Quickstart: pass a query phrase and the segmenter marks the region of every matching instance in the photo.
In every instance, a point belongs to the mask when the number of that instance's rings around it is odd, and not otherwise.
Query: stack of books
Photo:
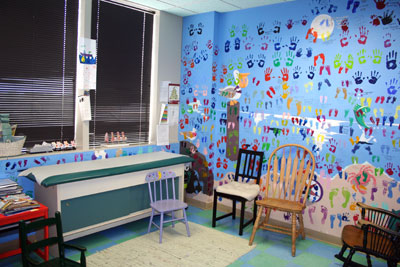
[[[0,197],[6,196],[7,195],[11,195],[18,194],[22,193],[23,189],[22,187],[18,185],[15,181],[13,181],[10,179],[0,179]]]
[[[21,192],[23,189],[15,182],[9,179],[0,179],[0,212],[5,215],[9,215],[28,210],[39,207],[41,205],[36,201],[29,196]]]

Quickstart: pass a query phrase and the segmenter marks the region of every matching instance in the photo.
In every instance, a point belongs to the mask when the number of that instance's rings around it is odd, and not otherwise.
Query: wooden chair
[[[312,153],[305,147],[301,145],[291,144],[286,144],[275,149],[269,157],[268,164],[265,199],[256,201],[258,208],[258,215],[254,225],[252,233],[250,238],[249,245],[252,245],[256,232],[260,228],[266,230],[287,234],[292,236],[292,256],[295,256],[296,248],[296,239],[300,233],[303,239],[305,238],[304,227],[302,213],[306,206],[306,201],[309,191],[311,183],[314,177],[315,159]],[[272,209],[280,211],[291,213],[292,223],[291,228],[276,225],[268,224],[269,217]],[[263,209],[267,209],[266,216],[264,220],[260,222],[263,213]],[[296,221],[297,216],[299,219],[299,228],[297,228]]]
[[[371,255],[387,260],[387,266],[397,266],[397,264],[400,260],[400,230],[398,224],[400,221],[400,216],[386,210],[369,206],[360,202],[356,204],[361,208],[361,219],[359,220],[357,225],[345,225],[342,231],[342,239],[343,245],[341,251],[334,256],[345,263],[343,266],[365,266],[351,260],[356,251],[365,253],[367,258],[368,266],[372,266],[370,256]],[[344,254],[348,247],[351,250],[346,258]]]
[[[218,186],[214,191],[213,213],[212,220],[212,227],[216,227],[216,221],[232,215],[233,220],[236,216],[236,201],[241,201],[241,209],[239,231],[239,235],[242,235],[244,227],[255,221],[256,215],[256,205],[254,200],[253,218],[245,223],[244,224],[245,204],[248,201],[253,201],[258,195],[260,190],[259,185],[261,174],[262,162],[264,153],[262,152],[240,149],[239,152],[236,166],[236,170],[234,180],[229,183]],[[216,216],[218,197],[232,199],[232,212],[218,217]],[[255,180],[255,183],[249,183],[250,179]]]
[[[64,243],[60,211],[55,213],[55,218],[49,218],[35,221],[28,223],[22,220],[19,223],[19,232],[21,251],[22,261],[24,267],[31,266],[86,266],[86,261],[85,254],[86,248],[80,246],[68,244]],[[48,261],[44,262],[38,262],[29,256],[34,251],[41,248],[57,244],[58,246],[59,257],[53,258]],[[47,226],[49,227],[53,225],[57,226],[56,227],[56,236],[51,237],[37,241],[33,242],[28,241],[28,236],[31,232],[35,232]],[[65,248],[78,250],[81,252],[80,259],[80,263],[71,260],[65,257]]]
[[[174,227],[175,221],[184,221],[186,228],[188,237],[190,237],[190,233],[186,214],[185,209],[187,208],[187,204],[180,200],[176,198],[175,185],[175,177],[177,177],[174,172],[168,171],[161,172],[154,172],[150,173],[146,176],[146,180],[148,184],[150,199],[150,204],[152,211],[148,228],[148,234],[150,231],[153,223],[160,231],[159,238],[159,243],[162,243],[163,225],[164,224],[172,221],[172,227]],[[160,222],[158,226],[153,220],[154,216],[157,212],[160,216]],[[183,218],[175,218],[174,211],[183,211]],[[165,220],[164,215],[170,213],[172,218],[169,220]]]

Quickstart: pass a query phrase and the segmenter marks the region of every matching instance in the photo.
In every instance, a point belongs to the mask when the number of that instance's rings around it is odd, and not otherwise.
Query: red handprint
[[[265,81],[267,81],[271,80],[271,76],[270,76],[273,70],[273,69],[269,67],[264,71],[265,77]]]

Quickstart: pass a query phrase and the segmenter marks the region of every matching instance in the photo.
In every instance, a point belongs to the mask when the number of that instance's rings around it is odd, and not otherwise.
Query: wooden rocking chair
[[[387,260],[387,266],[396,266],[400,259],[400,229],[399,225],[400,220],[400,216],[386,210],[369,206],[360,202],[356,204],[361,208],[361,218],[358,222],[358,226],[352,225],[345,225],[342,231],[342,239],[343,245],[341,251],[335,255],[336,258],[344,262],[343,266],[365,266],[351,260],[356,251],[364,252],[367,258],[368,266],[372,266],[370,256],[371,255]],[[346,258],[344,254],[348,247],[351,250]]]

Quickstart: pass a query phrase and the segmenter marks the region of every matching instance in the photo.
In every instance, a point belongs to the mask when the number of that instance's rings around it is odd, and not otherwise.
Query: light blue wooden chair
[[[179,179],[174,172],[170,171],[161,171],[149,173],[146,177],[146,180],[148,184],[150,199],[150,204],[152,211],[148,228],[148,233],[150,232],[152,224],[153,224],[160,230],[159,243],[162,243],[163,225],[165,223],[172,222],[172,227],[174,227],[175,221],[182,221],[185,223],[188,237],[190,237],[190,234],[185,208],[187,208],[187,204],[177,198],[175,190],[175,178]],[[175,218],[174,211],[182,210],[183,214],[183,218]],[[160,214],[160,221],[159,226],[153,221],[154,215]],[[164,215],[170,213],[171,213],[171,219],[165,221]]]

